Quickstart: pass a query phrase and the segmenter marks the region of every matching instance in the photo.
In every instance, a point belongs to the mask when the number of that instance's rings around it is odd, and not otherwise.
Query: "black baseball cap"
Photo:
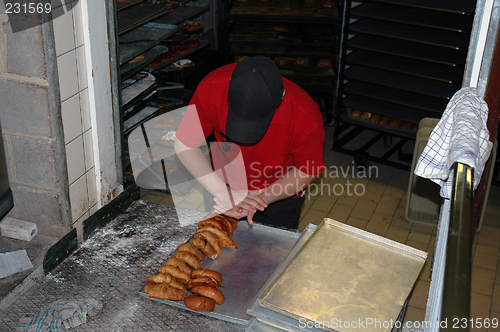
[[[237,64],[232,74],[229,86],[228,95],[229,106],[226,127],[226,134],[231,140],[242,143],[255,143],[263,137],[269,126],[276,110],[282,101],[284,88],[283,81],[280,71],[273,61],[268,58],[260,56],[248,58]]]

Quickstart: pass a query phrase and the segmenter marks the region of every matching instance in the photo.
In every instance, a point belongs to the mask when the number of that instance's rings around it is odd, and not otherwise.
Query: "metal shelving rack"
[[[371,121],[370,117],[363,119],[351,114],[351,110],[359,110],[369,115],[378,115],[416,125],[425,117],[440,118],[450,98],[461,87],[475,8],[475,0],[438,0],[393,0],[353,1],[345,1],[342,50],[339,78],[339,104],[336,110],[333,150],[353,155],[360,164],[366,159],[409,170],[412,156],[402,152],[402,146],[413,144],[416,135],[415,126],[407,128]],[[374,138],[358,150],[346,148],[347,143],[363,132],[370,132]],[[369,149],[380,140],[384,140],[388,152],[381,156],[370,155]],[[398,159],[392,158],[398,152]]]
[[[197,18],[210,10],[209,4],[190,0],[175,0],[170,3],[166,1],[135,0],[127,3],[114,3],[115,16],[117,53],[117,78],[119,89],[119,97],[122,143],[122,165],[124,174],[128,174],[127,169],[130,165],[127,142],[128,136],[132,130],[158,115],[169,111],[170,107],[179,106],[184,102],[182,98],[187,94],[182,85],[156,78],[156,73],[177,60],[187,57],[209,45],[208,41],[200,40],[200,45],[184,55],[174,53],[174,59],[152,68],[147,66],[168,51],[170,45],[180,44],[187,39],[199,39],[202,31],[193,33],[179,31],[177,25],[185,20]],[[166,97],[158,90],[179,89],[179,93],[170,98]],[[145,52],[147,53],[147,58],[134,64],[128,61]],[[161,107],[156,105],[156,99],[161,100]],[[127,176],[125,182],[129,181]],[[148,77],[148,73],[153,77]]]
[[[262,55],[273,59],[280,58],[305,58],[310,62],[306,65],[277,63],[284,77],[296,83],[306,91],[320,104],[325,120],[330,121],[333,117],[331,104],[335,101],[338,73],[340,33],[342,25],[342,12],[341,1],[331,1],[335,6],[328,8],[323,7],[321,0],[317,0],[312,3],[307,3],[303,0],[271,0],[267,2],[255,0],[245,2],[231,1],[224,1],[224,31],[220,39],[226,41],[224,46],[225,62],[230,63],[234,62],[236,57]],[[330,59],[332,64],[331,68],[319,68],[316,63],[320,59]],[[274,30],[279,27],[285,28],[285,31]]]

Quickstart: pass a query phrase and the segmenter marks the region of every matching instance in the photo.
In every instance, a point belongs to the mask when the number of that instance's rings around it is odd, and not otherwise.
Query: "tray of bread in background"
[[[287,56],[288,57],[269,57],[278,67],[283,75],[294,75],[317,76],[335,76],[334,65],[334,60],[326,56],[323,58],[292,57]],[[238,63],[253,55],[239,55],[233,57],[233,62]]]
[[[328,18],[333,17],[339,17],[337,1],[331,0],[234,0],[229,14],[238,15],[277,15],[281,16],[285,15],[290,16],[315,17],[324,17]]]
[[[177,248],[169,257],[165,257],[164,266],[159,266],[157,271],[151,271],[151,275],[146,280],[146,284],[139,292],[140,296],[159,302],[158,305],[167,305],[238,324],[246,326],[251,318],[247,313],[247,309],[274,271],[296,243],[301,233],[263,225],[256,223],[251,228],[246,221],[237,222],[235,219],[219,216],[200,221],[191,239]]]
[[[193,38],[169,44],[168,45],[168,51],[162,54],[143,69],[149,72],[154,72],[162,69],[165,70],[178,70],[196,65],[192,61],[185,58],[191,54],[209,45],[209,41]],[[178,61],[180,60],[189,60],[187,61]]]
[[[178,31],[178,27],[175,25],[152,23],[148,23],[120,37],[119,38],[119,52],[120,60],[119,64],[122,65],[127,63],[135,58],[139,55],[158,44],[162,41]]]
[[[174,7],[172,1],[167,0],[147,1],[136,1],[116,0],[119,1],[126,1],[123,3],[117,3],[117,30],[119,37],[138,28],[143,25],[172,11]]]
[[[326,25],[312,24],[302,25],[282,23],[276,24],[270,23],[236,22],[233,29],[230,33],[230,41],[233,45],[242,42],[246,43],[253,42],[260,44],[265,43],[298,44],[331,46],[335,41],[335,33],[333,27]]]
[[[346,111],[348,118],[357,122],[363,122],[364,124],[377,129],[384,128],[390,130],[394,130],[408,133],[414,135],[418,130],[418,124],[383,115],[378,114],[373,112],[365,111],[358,109],[350,109]]]

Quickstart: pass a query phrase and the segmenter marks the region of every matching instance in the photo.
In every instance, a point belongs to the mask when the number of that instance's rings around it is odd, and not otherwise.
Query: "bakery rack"
[[[448,1],[416,0],[394,0],[350,1],[346,0],[342,36],[342,52],[339,76],[339,104],[335,111],[335,124],[333,150],[354,156],[357,162],[363,165],[366,159],[409,170],[415,137],[419,121],[425,117],[440,118],[451,96],[461,87],[475,8],[475,1],[469,0]],[[371,147],[382,142],[386,149],[385,153],[377,156],[370,154]],[[360,135],[367,135],[363,146],[351,143]],[[388,118],[394,121],[381,124],[373,119],[374,115]],[[359,116],[360,110],[364,117]]]
[[[326,122],[332,118],[332,107],[336,90],[338,69],[339,39],[342,24],[341,7],[339,2],[328,0],[332,7],[324,8],[322,4],[325,0],[316,0],[311,3],[301,0],[250,0],[243,2],[235,1],[224,1],[224,32],[220,39],[227,42],[223,46],[226,63],[238,62],[243,57],[261,55],[275,60],[283,76],[298,84],[312,96],[320,105]],[[325,67],[318,67],[317,63],[321,59],[330,63]]]
[[[180,31],[178,24],[184,21],[197,18],[210,10],[210,4],[187,0],[172,1],[168,0],[135,0],[128,2],[115,2],[115,12],[117,51],[117,67],[120,92],[120,113],[123,141],[123,166],[125,173],[129,163],[126,140],[131,131],[147,121],[174,108],[180,107],[185,104],[185,98],[189,97],[182,84],[170,82],[156,78],[164,72],[168,70],[168,66],[181,59],[188,57],[209,46],[209,42],[200,38],[204,29],[194,32]],[[153,66],[160,57],[168,52],[176,45],[181,45],[186,39],[195,39],[200,40],[200,45],[192,48],[185,54],[174,53],[171,60],[163,62],[159,65]],[[180,93],[171,93],[165,89],[178,89]],[[138,56],[145,54],[143,59],[136,61]]]

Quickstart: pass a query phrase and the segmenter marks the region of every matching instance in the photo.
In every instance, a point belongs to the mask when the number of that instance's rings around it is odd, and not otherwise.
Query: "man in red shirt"
[[[322,116],[317,105],[307,93],[294,83],[282,77],[276,65],[266,57],[251,57],[237,64],[230,64],[217,69],[205,77],[199,84],[176,133],[175,149],[182,163],[213,197],[216,204],[213,208],[215,212],[238,218],[246,217],[250,224],[255,221],[293,228],[297,227],[302,205],[305,199],[304,190],[324,168],[323,154],[324,142],[324,132]],[[211,165],[199,147],[212,132],[217,143],[211,148]]]

